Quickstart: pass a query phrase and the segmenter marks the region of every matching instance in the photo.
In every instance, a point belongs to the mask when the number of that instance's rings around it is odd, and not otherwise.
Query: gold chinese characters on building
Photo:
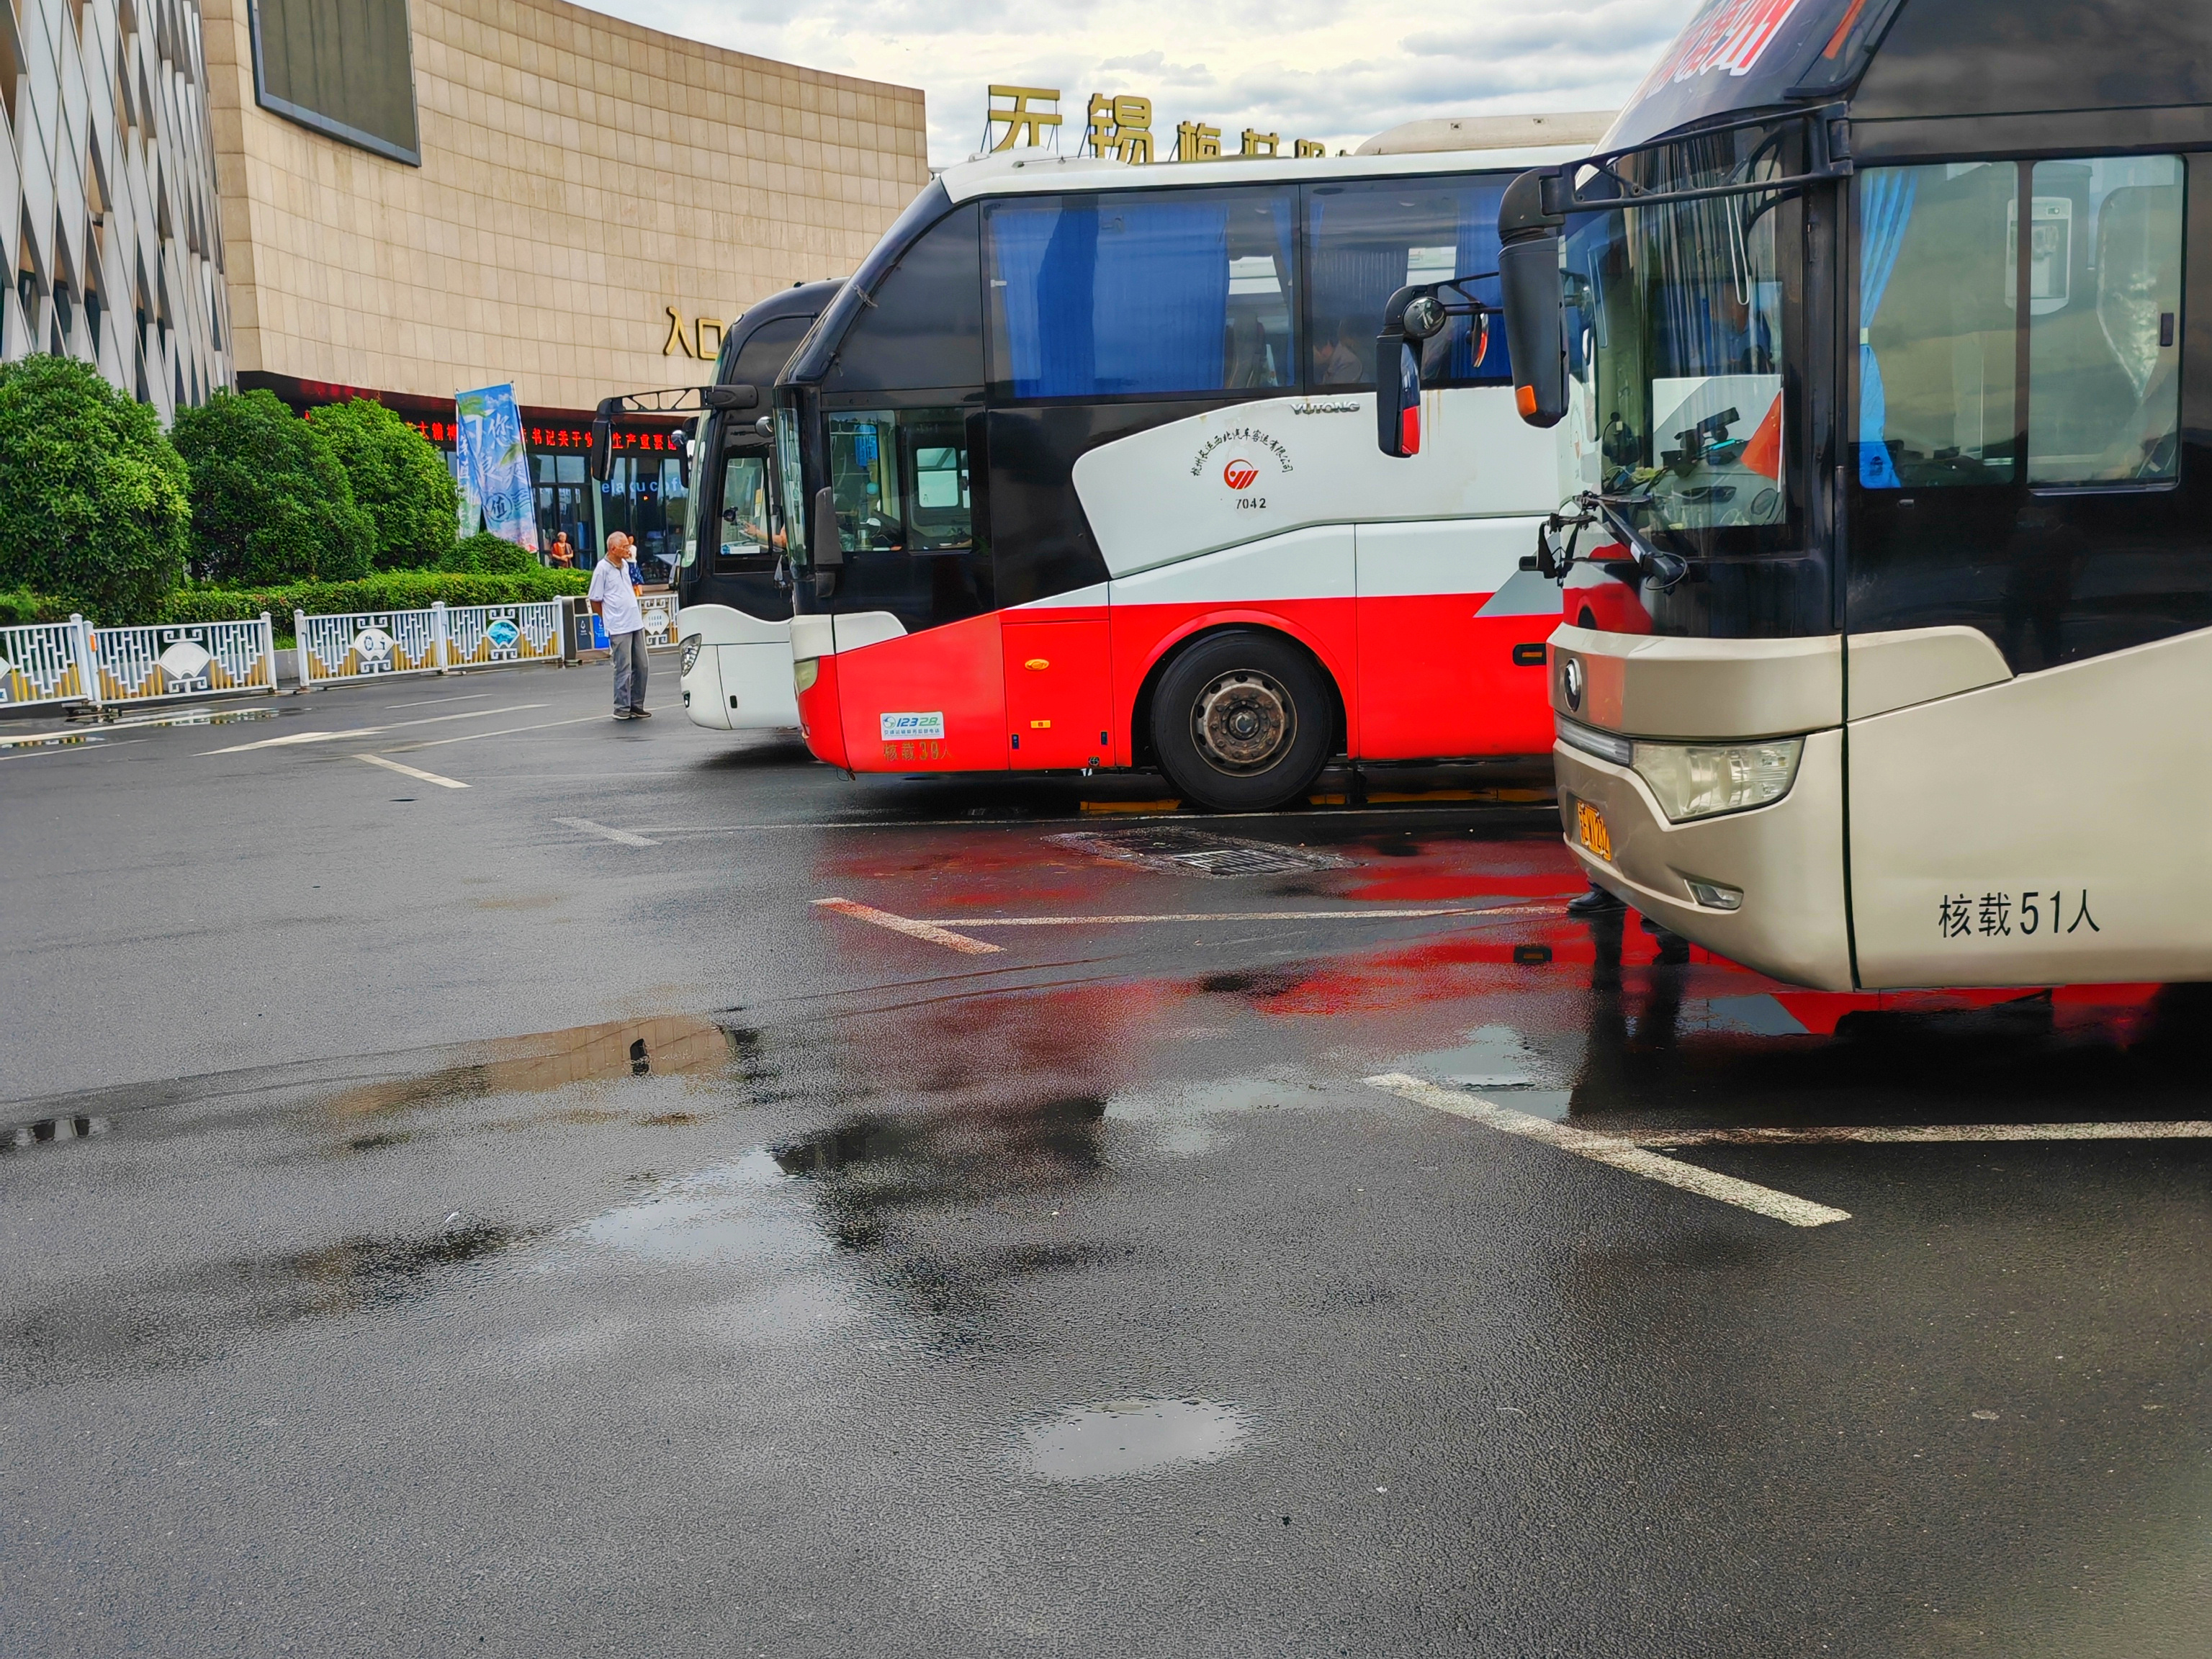
[[[1093,93],[1089,99],[1082,146],[1091,155],[1145,166],[1160,159],[1155,148],[1153,100],[1135,94]],[[1063,118],[1059,110],[1060,90],[994,84],[988,88],[985,148],[992,154],[1046,144],[1048,128],[1055,143]],[[1222,159],[1222,128],[1196,120],[1177,122],[1170,161],[1194,161]],[[1243,129],[1237,155],[1245,159],[1283,155],[1281,134]],[[1300,159],[1325,156],[1327,145],[1314,139],[1295,139],[1291,154]]]

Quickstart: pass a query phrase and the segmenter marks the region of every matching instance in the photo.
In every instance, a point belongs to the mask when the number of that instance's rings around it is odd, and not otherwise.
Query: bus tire
[[[1276,635],[1240,629],[1206,636],[1172,660],[1158,684],[1151,708],[1152,744],[1160,767],[1184,799],[1213,811],[1265,811],[1286,804],[1307,791],[1329,757],[1335,714],[1327,677],[1307,653]]]

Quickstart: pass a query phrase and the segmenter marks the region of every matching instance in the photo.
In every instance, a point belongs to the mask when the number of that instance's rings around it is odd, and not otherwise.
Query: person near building
[[[605,558],[593,572],[587,596],[592,614],[601,619],[611,650],[614,666],[613,717],[618,720],[651,718],[644,704],[647,676],[647,653],[643,618],[629,566],[633,552],[631,538],[619,531],[607,537]]]
[[[565,531],[557,531],[548,555],[550,564],[556,568],[568,568],[574,567],[575,551]]]

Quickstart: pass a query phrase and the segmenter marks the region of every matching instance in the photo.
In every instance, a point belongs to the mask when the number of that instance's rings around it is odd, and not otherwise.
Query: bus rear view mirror
[[[709,410],[741,410],[757,408],[761,401],[758,386],[741,383],[714,386],[703,388],[700,394],[702,404]]]
[[[1509,350],[1513,368],[1516,410],[1527,424],[1550,428],[1565,416],[1568,408],[1564,297],[1559,263],[1560,243],[1556,233],[1534,235],[1501,248],[1498,258]]]
[[[611,467],[612,410],[616,399],[607,399],[600,404],[591,422],[587,453],[587,470],[592,480],[604,483],[610,478]]]
[[[813,500],[808,544],[810,562],[817,573],[841,568],[844,558],[838,526],[835,490],[827,485],[816,491]]]
[[[1399,335],[1383,335],[1377,341],[1378,383],[1376,391],[1378,446],[1384,455],[1402,459],[1419,453],[1421,399],[1419,349]]]

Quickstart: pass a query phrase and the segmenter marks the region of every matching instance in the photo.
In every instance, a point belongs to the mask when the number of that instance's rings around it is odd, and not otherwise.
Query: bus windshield
[[[1565,253],[1571,351],[1589,439],[1585,480],[1622,502],[1642,533],[1686,555],[1760,552],[1778,545],[1790,514],[1784,458],[1784,291],[1777,251],[1778,210],[1772,197],[1755,191],[1577,216],[1569,225]],[[1613,165],[1622,177],[1653,191],[1707,187],[1772,173],[1756,131],[1687,142],[1626,158]]]

